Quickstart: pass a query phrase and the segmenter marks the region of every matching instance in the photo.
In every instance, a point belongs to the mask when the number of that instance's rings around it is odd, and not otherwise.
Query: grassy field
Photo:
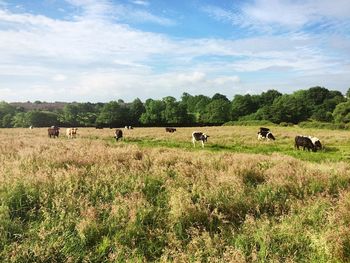
[[[100,130],[84,128],[78,130],[78,138],[69,140],[63,136],[58,139],[48,139],[46,129],[0,129],[0,262],[254,262],[350,262],[350,133],[345,131],[303,129],[292,127],[273,127],[272,131],[277,138],[275,142],[257,141],[256,134],[259,127],[232,127],[179,128],[175,134],[165,133],[164,128],[137,128],[133,130],[124,130],[124,141],[116,142],[112,137],[115,130],[107,129]],[[298,151],[293,148],[294,137],[299,134],[317,136],[325,146],[324,150],[317,153]],[[201,130],[210,136],[204,149],[192,146],[191,133],[195,130]]]

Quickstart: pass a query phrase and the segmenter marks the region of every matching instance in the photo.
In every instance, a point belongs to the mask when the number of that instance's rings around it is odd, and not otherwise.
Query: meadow
[[[258,141],[256,135],[259,127],[237,126],[181,128],[173,134],[165,133],[164,128],[136,128],[132,130],[124,130],[124,140],[117,142],[113,139],[114,129],[79,128],[77,139],[66,139],[63,128],[59,139],[49,139],[45,128],[23,129],[0,129],[0,262],[350,262],[350,135],[348,131],[317,129],[304,129],[296,127],[270,127],[277,140],[273,142]],[[326,147],[318,153],[294,150],[294,137],[299,134],[317,136]],[[195,129],[205,132],[210,136],[204,150],[199,143],[195,149],[191,141],[191,134]]]

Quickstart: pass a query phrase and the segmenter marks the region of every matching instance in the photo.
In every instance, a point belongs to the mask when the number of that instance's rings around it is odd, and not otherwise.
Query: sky
[[[350,86],[350,0],[344,0],[159,0],[0,0],[0,101],[52,101],[105,102],[121,99],[131,101],[137,98],[144,100],[148,98],[159,99],[169,95],[179,99],[184,92],[194,95],[201,94],[209,96],[220,93],[231,99],[236,94],[259,94],[270,89],[275,89],[283,93],[291,93],[297,90],[320,86],[345,93]]]

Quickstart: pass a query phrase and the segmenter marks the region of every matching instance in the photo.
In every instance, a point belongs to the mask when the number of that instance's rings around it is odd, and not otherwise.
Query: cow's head
[[[202,140],[206,142],[208,137],[209,137],[209,136],[203,133],[202,136]]]

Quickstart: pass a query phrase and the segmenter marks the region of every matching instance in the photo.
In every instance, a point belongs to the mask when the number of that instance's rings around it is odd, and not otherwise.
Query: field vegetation
[[[173,134],[165,133],[164,128],[137,128],[133,130],[123,130],[125,139],[119,143],[113,140],[113,129],[79,128],[78,138],[69,140],[63,136],[57,139],[48,139],[47,129],[0,129],[0,262],[252,262],[350,262],[350,137],[348,131],[271,126],[276,142],[256,141],[257,126],[227,126],[222,127],[180,128]],[[312,135],[321,139],[326,149],[315,153],[293,150],[293,139],[297,134]],[[201,130],[210,136],[204,149],[192,146],[191,133],[195,130]]]
[[[237,94],[232,98],[227,98],[224,94],[217,93],[210,97],[203,95],[192,95],[184,92],[179,100],[171,96],[167,96],[160,99],[147,99],[143,102],[137,98],[131,102],[125,102],[121,99],[104,103],[79,103],[75,102],[69,103],[49,103],[40,101],[21,103],[7,103],[0,100],[0,127],[4,128],[17,127],[46,127],[52,125],[82,127],[121,127],[128,125],[149,127],[162,126],[206,126],[236,123],[243,123],[260,122],[280,124],[282,126],[287,126],[303,122],[303,125],[312,128],[321,127],[319,128],[349,129],[350,118],[349,114],[350,108],[350,88],[345,96],[339,91],[317,86],[304,90],[298,90],[290,94],[283,94],[276,90],[268,90],[259,94],[249,94],[241,95]]]

